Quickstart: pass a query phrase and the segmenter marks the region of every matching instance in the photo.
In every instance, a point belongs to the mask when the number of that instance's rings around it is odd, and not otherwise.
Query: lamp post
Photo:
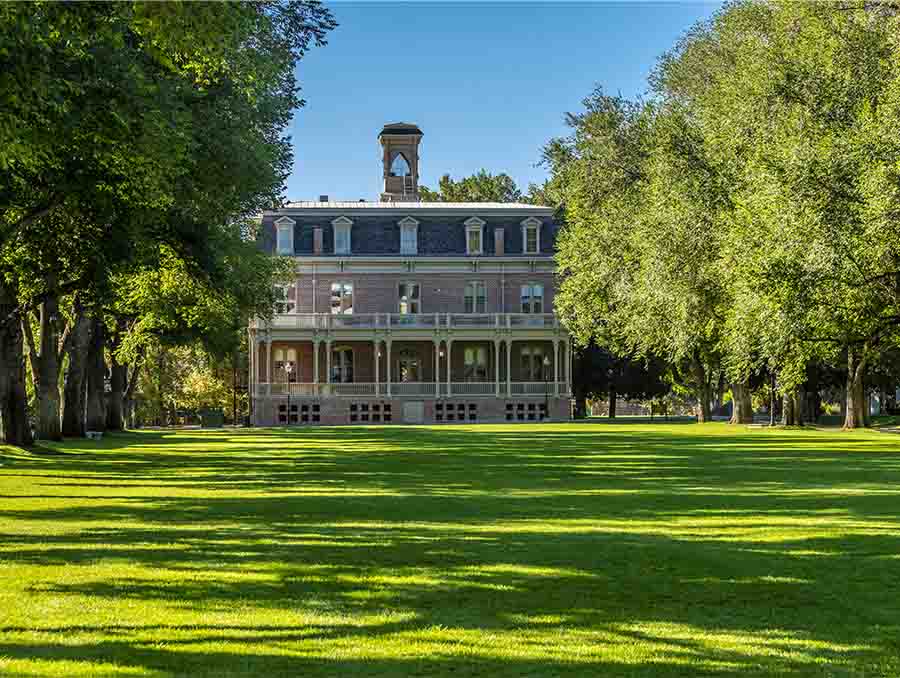
[[[549,419],[549,391],[550,359],[546,354],[543,359],[543,367],[545,387],[545,418]]]
[[[290,425],[291,407],[290,401],[291,389],[291,374],[293,370],[293,364],[291,361],[287,361],[284,368],[287,375],[287,413],[286,422],[288,426]]]

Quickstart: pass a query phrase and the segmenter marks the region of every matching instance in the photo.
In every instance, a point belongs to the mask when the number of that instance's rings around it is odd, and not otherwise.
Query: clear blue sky
[[[647,91],[646,79],[658,55],[667,50],[694,22],[711,16],[719,2],[643,2],[545,3],[523,2],[329,2],[340,26],[331,33],[327,47],[313,49],[301,63],[298,74],[307,105],[296,113],[291,130],[296,155],[287,190],[288,199],[315,199],[322,193],[334,199],[377,199],[381,186],[380,148],[375,137],[385,122],[416,122],[425,132],[420,151],[421,183],[434,188],[440,175],[465,176],[482,168],[511,175],[524,191],[529,182],[543,180],[546,172],[537,166],[541,147],[549,138],[564,134],[563,113],[579,110],[581,100],[600,84],[608,92],[632,97]]]

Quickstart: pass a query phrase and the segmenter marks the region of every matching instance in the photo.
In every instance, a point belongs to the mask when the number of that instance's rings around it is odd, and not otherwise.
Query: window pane
[[[526,252],[532,253],[536,253],[538,248],[538,229],[534,226],[526,228]]]
[[[476,229],[468,230],[468,253],[477,253],[481,251],[481,231]]]
[[[352,314],[353,310],[353,288],[352,283],[332,283],[331,290],[331,310],[333,314]]]
[[[532,313],[543,313],[543,286],[538,284],[532,286]]]

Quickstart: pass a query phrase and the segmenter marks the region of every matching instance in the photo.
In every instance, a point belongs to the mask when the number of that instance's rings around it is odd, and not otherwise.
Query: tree
[[[678,96],[689,98],[703,125],[710,154],[741,169],[735,181],[736,211],[730,246],[735,270],[743,282],[736,309],[755,309],[743,327],[755,330],[758,356],[779,368],[779,380],[788,398],[794,398],[811,360],[843,361],[847,371],[845,427],[852,428],[867,424],[864,380],[867,367],[897,343],[900,320],[900,232],[896,216],[900,198],[900,141],[895,133],[900,121],[900,68],[896,39],[900,21],[896,8],[888,4],[744,3],[727,6],[710,24],[698,28],[668,60],[662,83]]]
[[[449,174],[442,175],[438,188],[435,192],[422,185],[419,190],[421,199],[427,202],[489,202],[510,203],[521,202],[523,198],[522,194],[511,177],[504,173],[493,175],[483,169],[473,175],[454,181]]]
[[[715,168],[707,160],[703,146],[684,111],[677,107],[628,102],[597,91],[584,101],[585,112],[566,116],[573,133],[567,138],[550,141],[544,153],[552,174],[548,193],[564,206],[565,222],[557,256],[563,280],[556,303],[567,325],[583,345],[592,339],[620,354],[665,357],[685,384],[691,383],[699,401],[698,419],[709,420],[712,378],[721,361],[721,310],[728,297],[719,269],[721,230],[728,201]]]
[[[628,399],[650,399],[667,393],[670,387],[663,379],[665,368],[663,362],[656,359],[645,360],[627,356],[617,356],[593,343],[574,354],[573,389],[576,401],[576,411],[584,417],[587,398],[607,397],[609,404],[609,418],[615,418],[617,397],[622,396]]]
[[[179,254],[197,278],[216,280],[216,252],[209,248],[209,230],[256,212],[276,200],[291,165],[290,143],[281,135],[295,109],[302,104],[295,81],[295,65],[311,44],[324,44],[324,36],[335,24],[329,12],[316,2],[260,2],[224,6],[170,5],[137,2],[104,5],[40,3],[0,7],[0,70],[4,106],[0,107],[0,159],[4,180],[0,187],[0,241],[6,297],[13,300],[0,339],[9,340],[0,383],[15,384],[15,366],[21,359],[21,335],[10,326],[29,324],[31,310],[50,305],[41,323],[40,344],[53,344],[60,296],[82,290],[96,319],[110,299],[110,277],[142,262],[131,256],[165,244]],[[31,341],[34,372],[39,375],[40,428],[45,435],[57,436],[59,409],[52,396],[60,365],[53,366],[51,352]],[[80,233],[73,252],[54,249],[47,219],[62,221]],[[95,357],[87,381],[96,389],[102,387],[102,357]],[[87,399],[96,425],[98,394]],[[20,389],[8,388],[0,396],[21,398]],[[21,409],[21,403],[7,403],[2,411]],[[93,328],[99,332],[104,321],[95,319]],[[90,342],[95,351],[104,345]]]

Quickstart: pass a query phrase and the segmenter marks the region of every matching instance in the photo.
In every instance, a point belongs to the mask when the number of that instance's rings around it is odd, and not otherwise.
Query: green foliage
[[[523,198],[522,194],[511,177],[504,173],[493,175],[482,169],[474,175],[457,180],[453,180],[448,173],[443,175],[439,181],[438,189],[433,191],[424,186],[419,187],[421,200],[428,202],[493,202],[508,203],[521,202]]]
[[[550,142],[544,152],[552,177],[544,192],[563,208],[566,222],[557,260],[565,279],[556,304],[576,338],[667,357],[677,367],[688,361],[723,367],[730,379],[744,382],[755,372],[777,370],[780,390],[791,393],[805,381],[811,361],[847,362],[857,389],[864,369],[900,340],[900,169],[900,12],[888,4],[747,2],[727,4],[710,22],[698,25],[660,62],[652,77],[652,103],[629,102],[597,92],[585,102],[585,112],[566,117],[573,134]]]

